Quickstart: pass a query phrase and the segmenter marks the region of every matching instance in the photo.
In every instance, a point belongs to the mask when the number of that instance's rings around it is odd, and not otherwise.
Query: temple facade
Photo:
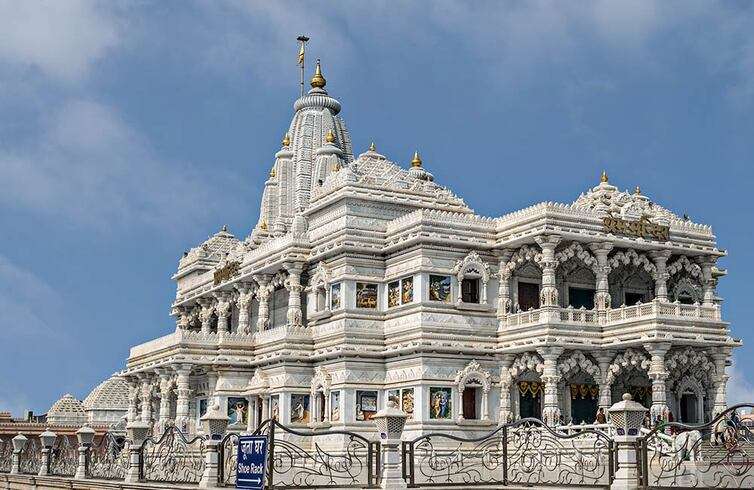
[[[694,422],[706,421],[726,407],[726,366],[730,366],[732,349],[740,345],[723,318],[715,285],[725,273],[716,262],[727,253],[718,248],[711,227],[675,215],[640,192],[618,190],[604,173],[597,184],[567,204],[545,202],[498,217],[480,217],[449,189],[436,182],[417,152],[406,165],[391,161],[374,146],[355,157],[339,102],[328,93],[319,63],[309,92],[295,101],[292,121],[272,162],[261,200],[260,215],[249,236],[238,238],[224,228],[182,256],[176,270],[175,331],[132,348],[122,375],[128,385],[128,419],[150,422],[158,430],[172,422],[192,434],[198,430],[198,419],[212,404],[227,409],[231,430],[253,430],[260,421],[273,416],[288,426],[374,431],[370,418],[391,399],[410,416],[406,430],[412,434],[440,430],[471,434],[520,417],[540,417],[549,424],[594,422],[599,407],[608,407],[626,392],[651,409],[652,417]]]

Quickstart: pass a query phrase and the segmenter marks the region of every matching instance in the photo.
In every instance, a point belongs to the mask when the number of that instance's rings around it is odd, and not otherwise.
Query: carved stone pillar
[[[251,285],[247,283],[240,283],[235,285],[237,292],[236,299],[239,313],[238,322],[238,332],[246,334],[251,334],[250,316],[251,306],[254,291]]]
[[[176,383],[177,387],[176,392],[177,396],[176,409],[176,426],[183,431],[187,432],[189,421],[189,399],[191,392],[189,385],[189,378],[191,370],[191,364],[181,364],[174,367],[177,377]]]
[[[605,411],[612,406],[612,393],[611,386],[608,379],[610,367],[610,365],[614,357],[614,352],[610,351],[605,351],[592,354],[597,361],[600,369],[600,379],[598,380],[600,394],[599,395],[599,407],[605,409]]]
[[[128,422],[136,422],[139,418],[139,410],[140,388],[139,380],[133,376],[128,376],[127,380],[129,392],[128,397],[129,403],[127,415]]]
[[[303,268],[302,264],[294,263],[286,263],[285,267],[288,272],[288,276],[285,282],[285,286],[289,293],[287,316],[288,325],[293,326],[301,326],[302,322],[301,293],[303,289],[300,278]]]
[[[698,258],[697,261],[702,271],[703,301],[703,306],[711,307],[715,305],[716,287],[716,280],[712,274],[712,270],[716,263],[717,258],[712,256],[704,256]]]
[[[481,405],[482,403],[481,410],[481,420],[485,421],[489,421],[489,389],[487,388],[482,388]]]
[[[660,301],[667,302],[668,298],[667,281],[669,277],[666,268],[668,259],[671,255],[671,251],[667,250],[661,250],[659,251],[653,251],[649,254],[652,259],[657,270],[655,285],[655,298]]]
[[[176,319],[176,330],[188,330],[190,324],[191,318],[191,312],[189,307],[183,306],[176,306],[171,309],[171,316],[174,316]]]
[[[255,281],[258,283],[257,296],[259,304],[257,326],[257,331],[261,332],[267,329],[269,322],[269,300],[271,295],[270,276],[266,274],[262,274],[254,276]]]
[[[207,402],[208,407],[212,407],[215,403],[219,404],[219,399],[215,395],[216,389],[219,373],[210,367],[207,372],[207,384],[208,388],[207,390],[208,404]]]
[[[542,249],[542,288],[540,292],[540,304],[542,307],[553,306],[558,306],[558,291],[556,285],[556,278],[555,274],[558,263],[555,258],[555,249],[561,239],[561,236],[551,235],[535,237],[535,239]]]
[[[159,386],[160,392],[159,421],[159,425],[161,432],[170,423],[170,407],[172,388],[172,372],[162,369],[157,372],[160,379]]]
[[[228,292],[221,291],[223,292],[216,292],[215,295],[216,303],[215,307],[218,318],[217,332],[230,332],[230,324],[229,320],[231,313],[231,294]]]
[[[209,334],[211,331],[211,321],[212,315],[214,311],[214,301],[209,298],[199,298],[197,301],[201,308],[199,312],[199,318],[201,322],[201,329],[202,333]]]
[[[270,400],[269,395],[263,393],[260,397],[262,404],[262,419],[260,423],[270,418]]]
[[[502,321],[511,311],[512,302],[510,295],[510,278],[511,274],[507,266],[513,253],[513,250],[503,250],[499,258],[499,267],[498,276],[499,280],[498,293],[497,318]]]
[[[726,367],[729,361],[731,353],[731,349],[727,347],[715,348],[711,355],[715,363],[716,376],[714,388],[714,402],[712,412],[713,418],[727,409],[727,397],[726,388],[729,377],[726,372]]]
[[[665,356],[671,347],[671,343],[651,343],[644,346],[651,356],[651,362],[648,375],[652,382],[652,405],[650,408],[650,416],[652,420],[656,420],[660,418],[665,411],[668,410],[666,388],[666,381],[669,375],[665,363]]]
[[[500,385],[501,390],[498,417],[498,422],[500,425],[513,421],[513,414],[511,410],[511,396],[510,392],[513,381],[510,369],[514,359],[514,354],[504,354],[501,362]]]
[[[610,267],[608,264],[608,255],[613,248],[613,244],[608,242],[602,243],[590,243],[590,248],[594,254],[598,264],[596,272],[596,287],[594,299],[595,308],[599,311],[608,310],[611,306],[611,297],[609,291],[609,279]],[[609,404],[606,408],[609,408]]]
[[[558,385],[561,379],[560,375],[557,368],[557,361],[563,351],[563,347],[545,347],[537,349],[537,351],[543,359],[543,372],[541,378],[544,384],[544,398],[542,419],[546,425],[554,426],[559,423],[561,412],[559,407],[558,392]]]
[[[146,374],[140,375],[140,383],[141,391],[140,395],[141,405],[141,421],[151,425],[153,416],[152,411],[152,399],[154,392],[153,380],[151,376]]]

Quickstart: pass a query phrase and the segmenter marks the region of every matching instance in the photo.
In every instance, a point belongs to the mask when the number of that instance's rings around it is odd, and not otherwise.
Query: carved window
[[[461,281],[461,286],[462,302],[467,303],[479,303],[480,299],[479,292],[479,279],[466,278]]]
[[[356,308],[377,309],[378,289],[378,285],[371,283],[364,283],[356,282]]]
[[[333,310],[340,309],[342,305],[341,296],[341,283],[336,283],[331,286],[330,305],[330,309]]]
[[[527,311],[531,309],[538,309],[540,306],[540,295],[539,293],[540,285],[532,283],[518,281],[518,303],[520,311]]]
[[[388,390],[386,396],[386,401],[393,401],[399,409],[400,409],[408,415],[407,419],[408,421],[413,420],[414,408],[414,388],[403,388],[401,389]]]
[[[429,275],[429,301],[437,301],[449,303],[451,302],[451,280],[450,276]]]

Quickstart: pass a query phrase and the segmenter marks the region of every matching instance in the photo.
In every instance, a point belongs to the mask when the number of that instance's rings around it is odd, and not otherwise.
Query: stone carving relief
[[[617,355],[609,367],[607,379],[607,384],[612,384],[621,373],[632,370],[638,370],[648,372],[651,362],[647,355],[642,352],[632,349],[627,349],[626,351]]]
[[[457,373],[454,380],[458,387],[459,391],[463,391],[467,383],[475,381],[480,383],[482,386],[482,390],[486,393],[490,391],[491,385],[491,373],[481,367],[481,366],[476,360],[472,360],[468,365]]]

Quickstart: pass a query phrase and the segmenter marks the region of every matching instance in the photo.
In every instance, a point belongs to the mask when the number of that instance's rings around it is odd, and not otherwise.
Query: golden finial
[[[637,185],[635,188],[635,192],[634,190],[635,195],[641,195],[641,191],[640,186]]]
[[[332,130],[328,130],[328,131],[325,138],[327,143],[333,143],[335,140],[335,136]]]
[[[333,172],[336,172],[340,170],[341,168],[341,167],[340,163],[337,162],[333,164],[331,168]]]
[[[608,183],[608,177],[607,172],[603,170],[600,178],[600,182],[603,183]]]
[[[323,88],[326,84],[326,80],[323,76],[321,70],[320,60],[317,58],[315,73],[310,83],[313,88]]]
[[[276,175],[276,171],[274,166],[270,171],[269,176],[274,178]]]
[[[260,229],[266,231],[268,228],[266,219],[263,219],[260,225]]]
[[[283,147],[287,147],[290,145],[291,141],[288,133],[287,132],[284,136],[284,137],[282,140],[282,145]]]
[[[369,147],[369,151],[375,152],[376,150],[376,146],[374,142],[372,141]]]
[[[419,155],[417,150],[415,153],[412,160],[411,161],[411,166],[414,167],[421,167],[422,165],[422,160]]]

